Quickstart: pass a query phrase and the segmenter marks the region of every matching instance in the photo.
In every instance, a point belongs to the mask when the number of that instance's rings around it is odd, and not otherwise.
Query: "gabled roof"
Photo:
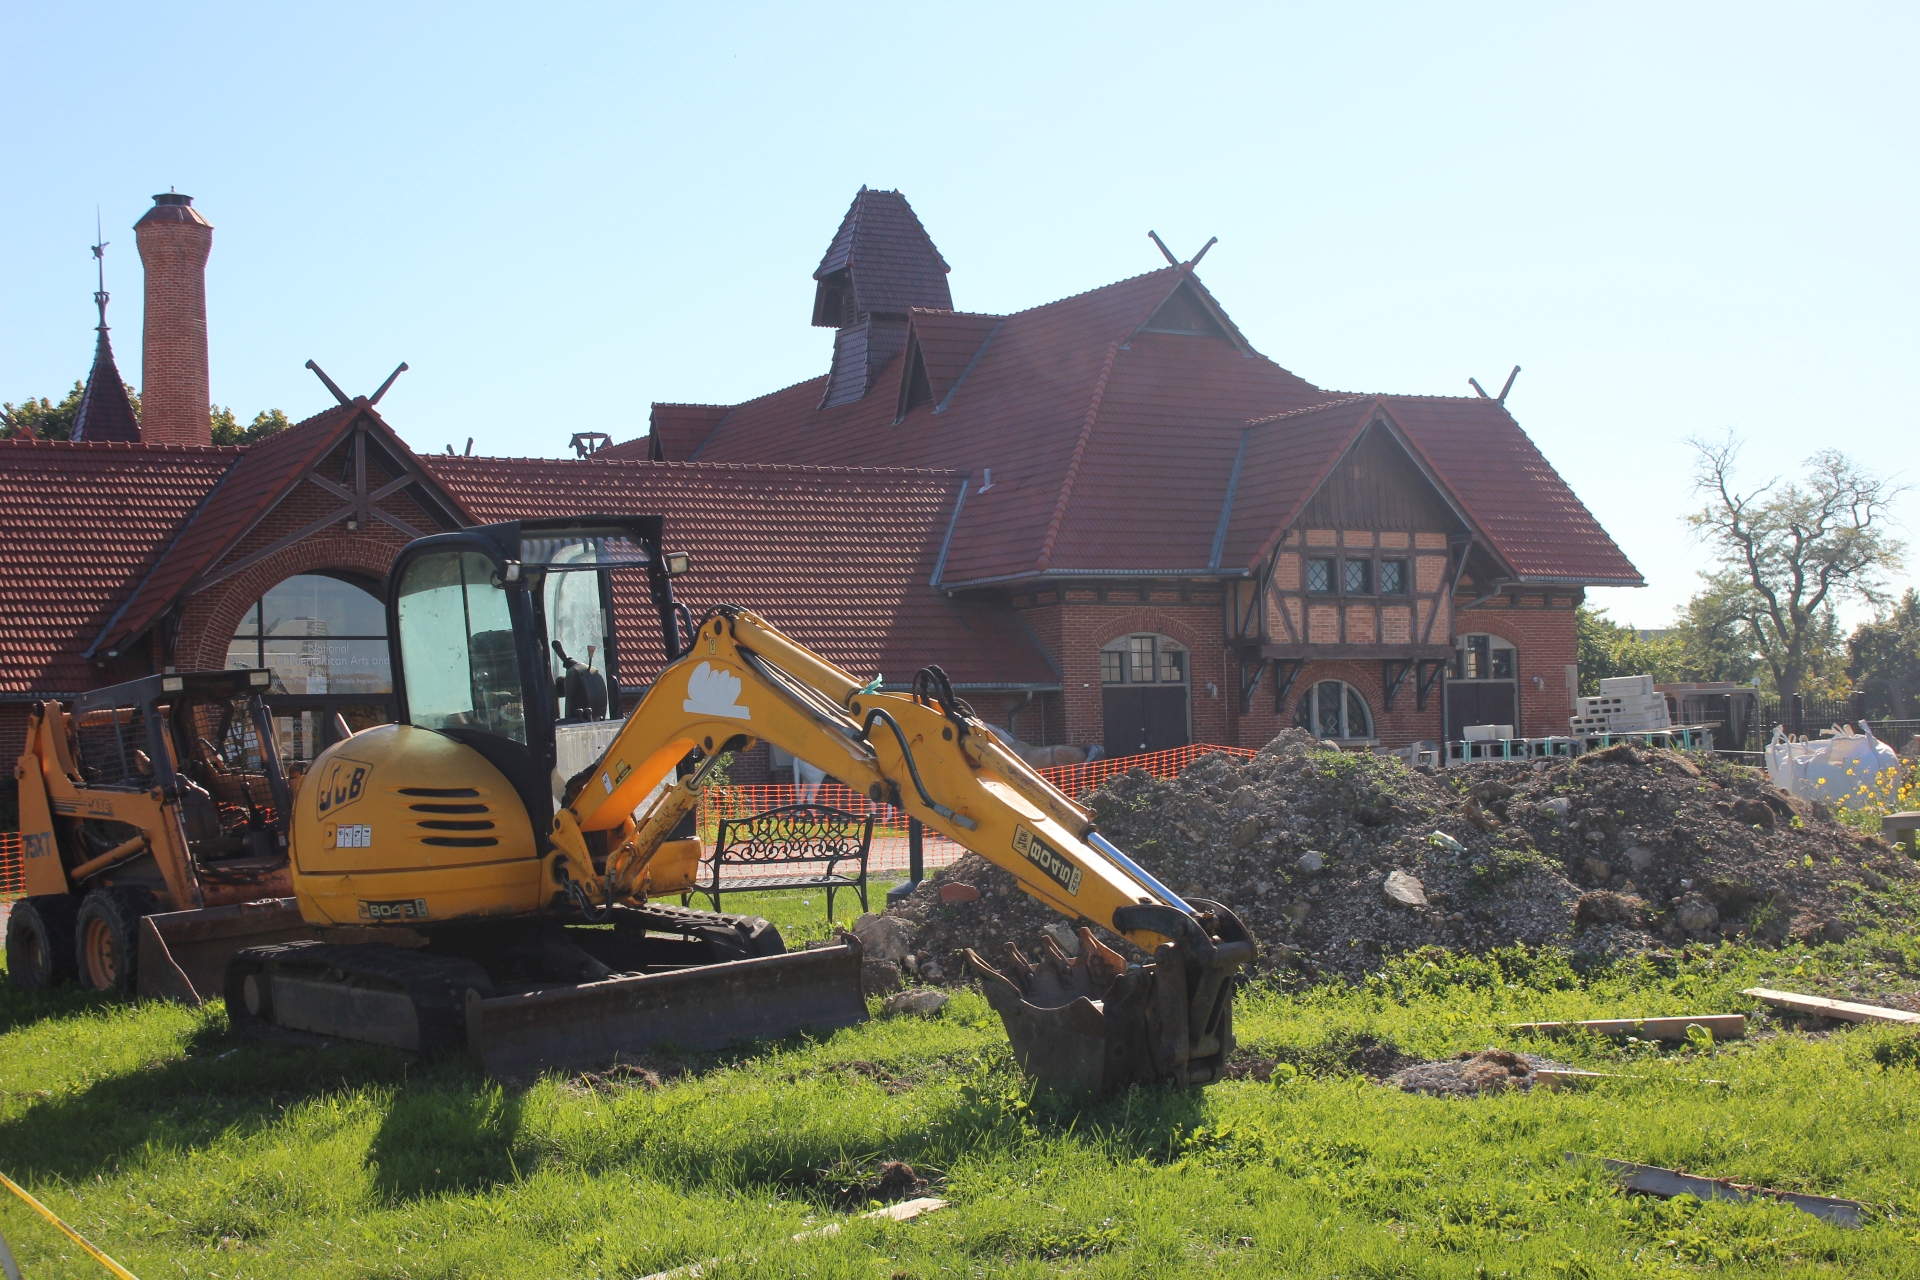
[[[654,402],[651,407],[649,435],[599,449],[592,457],[605,460],[685,461],[700,445],[718,422],[729,410],[730,406]]]
[[[1644,579],[1500,402],[1489,398],[1381,396],[1382,409],[1474,521],[1495,551],[1522,581],[1644,586]]]
[[[0,503],[9,514],[0,524],[0,694],[72,694],[97,683],[81,653],[190,514],[242,455],[238,448],[0,440]]]
[[[820,378],[734,407],[694,455],[697,460],[956,467],[973,475],[941,580],[950,586],[1052,571],[1200,571],[1207,566],[1234,453],[1247,420],[1280,407],[1319,403],[1327,395],[1258,354],[1246,354],[1228,338],[1143,332],[1143,325],[1184,285],[1219,311],[1188,267],[1169,267],[999,319],[970,353],[964,348],[991,317],[940,319],[927,312],[913,313],[916,335],[926,324],[941,325],[946,369],[967,354],[952,389],[897,421],[905,360],[897,359],[862,400],[820,409]]]
[[[691,552],[695,569],[675,582],[675,594],[697,616],[714,603],[737,603],[751,608],[846,669],[901,684],[927,663],[940,663],[959,685],[1058,687],[1059,677],[1018,614],[954,599],[930,586],[963,480],[956,473],[921,470],[655,463],[606,459],[604,452],[591,461],[426,456],[421,461],[479,522],[584,514],[662,514],[669,548]],[[656,631],[643,621],[634,631],[643,652],[622,656],[628,679],[651,678],[664,660]],[[624,618],[651,618],[643,581],[616,574],[617,607]]]
[[[930,387],[932,401],[937,405],[947,398],[1005,316],[917,308],[910,313],[909,365],[917,353]]]
[[[1642,577],[1497,400],[1457,397],[1351,396],[1307,409],[1270,416],[1250,424],[1230,509],[1224,516],[1223,564],[1248,568],[1265,556],[1371,424],[1384,425],[1443,499],[1480,538],[1512,581],[1607,585],[1642,585]]]
[[[1225,527],[1217,563],[1230,569],[1249,567],[1260,561],[1297,517],[1378,411],[1376,397],[1355,395],[1257,420],[1248,426],[1233,489],[1221,513]]]
[[[102,306],[103,318],[97,330],[96,353],[76,415],[72,438],[77,441],[135,443],[141,440],[140,428],[116,365],[110,344]]]
[[[419,463],[363,397],[330,408],[252,446],[206,497],[205,503],[156,562],[88,650],[106,652],[146,631],[183,592],[188,592],[210,570],[214,569],[268,513],[278,506],[359,423],[365,423],[389,456],[405,468]]]
[[[822,283],[821,296],[826,295],[829,278],[844,270],[850,279],[854,315],[882,312],[903,314],[916,307],[953,308],[946,276],[950,269],[901,192],[861,189],[849,207],[813,278]],[[817,302],[814,324],[840,323],[824,315]]]

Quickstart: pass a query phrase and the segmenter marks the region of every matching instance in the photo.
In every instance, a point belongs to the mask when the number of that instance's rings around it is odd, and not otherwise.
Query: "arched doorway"
[[[1185,646],[1163,635],[1147,633],[1122,636],[1106,643],[1101,652],[1105,752],[1111,757],[1170,749],[1190,743],[1188,698],[1189,652]]]
[[[1363,742],[1372,740],[1374,735],[1370,709],[1363,695],[1351,685],[1337,680],[1318,681],[1307,688],[1296,707],[1295,725],[1320,738],[1337,741]]]
[[[282,758],[289,763],[309,761],[336,739],[332,718],[337,714],[355,731],[395,719],[384,603],[371,585],[347,574],[308,573],[282,580],[249,606],[229,643],[229,668],[264,668],[273,673],[267,700],[274,717]]]
[[[1456,654],[1445,685],[1445,734],[1448,741],[1460,740],[1467,725],[1509,725],[1515,734],[1523,733],[1518,717],[1517,678],[1517,649],[1508,641],[1496,635],[1473,633],[1455,637]]]

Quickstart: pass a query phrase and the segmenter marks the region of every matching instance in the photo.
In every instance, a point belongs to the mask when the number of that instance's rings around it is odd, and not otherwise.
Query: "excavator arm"
[[[1237,973],[1254,959],[1255,945],[1232,913],[1215,902],[1185,901],[1099,834],[1091,815],[1013,754],[955,698],[937,668],[922,672],[911,695],[876,691],[742,608],[720,607],[699,624],[690,651],[668,666],[598,761],[570,782],[551,829],[551,886],[589,912],[631,902],[646,883],[646,868],[695,801],[706,768],[724,752],[766,740],[1007,870],[1025,892],[1082,926],[1077,954],[1068,955],[1048,941],[1049,954],[1032,961],[1010,944],[997,964],[969,954],[1027,1072],[1053,1087],[1107,1090],[1142,1081],[1197,1085],[1220,1077],[1232,1045],[1230,998]],[[1098,941],[1087,924],[1111,929],[1154,958],[1134,965]],[[690,756],[701,761],[691,776],[668,782]]]

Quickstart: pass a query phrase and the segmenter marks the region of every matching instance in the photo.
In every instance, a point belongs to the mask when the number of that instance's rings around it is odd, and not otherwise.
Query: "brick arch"
[[[186,601],[174,650],[174,665],[186,669],[224,669],[227,661],[227,646],[246,608],[277,583],[302,573],[331,572],[355,574],[379,581],[384,579],[403,541],[330,530],[283,550]]]
[[[1093,646],[1096,652],[1115,639],[1130,634],[1153,633],[1165,635],[1178,641],[1190,651],[1200,651],[1202,638],[1195,629],[1183,621],[1148,607],[1121,611],[1103,628],[1095,633],[1100,637]]]

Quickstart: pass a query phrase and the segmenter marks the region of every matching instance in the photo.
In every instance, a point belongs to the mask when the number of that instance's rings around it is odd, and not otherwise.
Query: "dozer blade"
[[[1224,905],[1196,900],[1201,928],[1190,940],[1161,944],[1151,965],[1131,965],[1082,927],[1078,954],[1070,957],[1046,937],[1047,956],[1031,962],[1010,942],[1003,962],[993,966],[970,949],[966,954],[990,1004],[1001,1016],[1018,1063],[1027,1076],[1049,1092],[1104,1095],[1138,1084],[1201,1085],[1222,1079],[1233,1047],[1232,996],[1239,972],[1256,958],[1255,944],[1237,918]]]
[[[202,909],[150,914],[140,920],[137,968],[137,993],[140,997],[170,999],[196,1006],[223,992],[223,977],[227,961],[235,952],[248,947],[320,937],[320,929],[303,921],[293,898],[288,897]]]
[[[826,1031],[863,1022],[868,1014],[861,986],[861,953],[856,945],[839,944],[817,949],[491,998],[470,990],[465,1000],[468,1053],[489,1075],[510,1075],[556,1067],[594,1066],[656,1046],[707,1050],[754,1038],[778,1038],[804,1031]]]

